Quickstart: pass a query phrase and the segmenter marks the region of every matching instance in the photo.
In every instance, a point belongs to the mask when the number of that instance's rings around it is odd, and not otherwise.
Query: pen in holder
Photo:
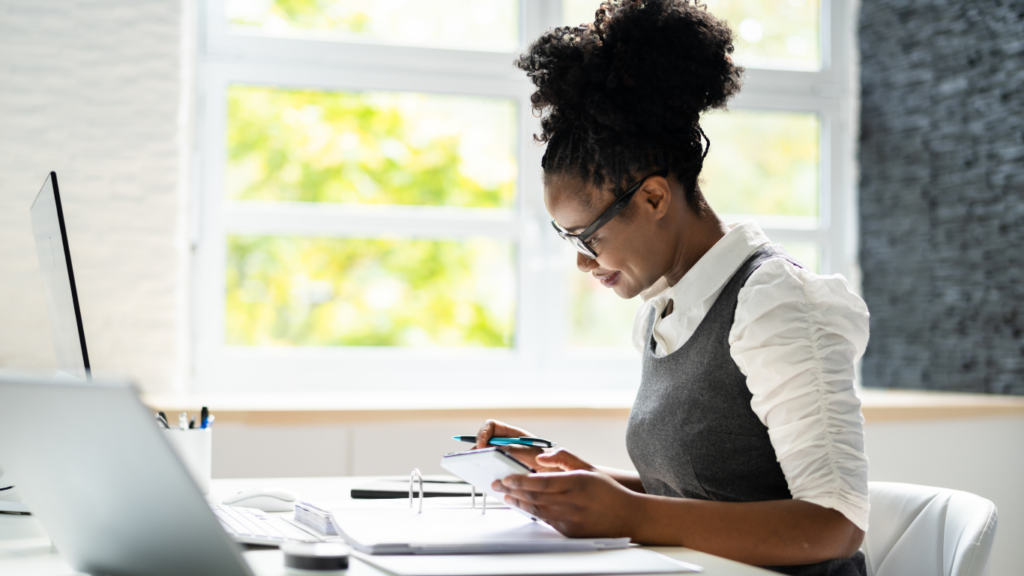
[[[209,495],[212,464],[212,427],[187,429],[173,428],[160,429],[163,434],[193,478],[203,495]]]

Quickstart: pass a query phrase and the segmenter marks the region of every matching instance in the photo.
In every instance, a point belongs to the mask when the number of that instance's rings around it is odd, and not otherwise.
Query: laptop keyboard
[[[236,542],[270,546],[278,546],[286,541],[293,540],[308,542],[317,542],[321,539],[289,523],[281,518],[271,517],[258,509],[238,507],[225,505],[215,505],[211,507],[224,528]]]

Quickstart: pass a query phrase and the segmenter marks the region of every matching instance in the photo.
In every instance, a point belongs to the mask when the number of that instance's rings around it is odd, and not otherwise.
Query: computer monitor
[[[55,172],[50,172],[30,209],[37,254],[41,270],[57,364],[56,379],[85,381],[90,379],[90,367],[60,196]],[[22,502],[20,493],[11,485],[12,479],[0,467],[0,513],[28,513],[28,507]]]
[[[56,173],[50,172],[30,209],[35,240],[48,308],[52,339],[55,348],[58,378],[69,376],[88,381],[90,375],[90,365],[72,264]]]

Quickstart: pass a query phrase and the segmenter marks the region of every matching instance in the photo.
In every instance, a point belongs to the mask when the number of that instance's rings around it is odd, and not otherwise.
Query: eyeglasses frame
[[[570,243],[578,252],[591,259],[597,259],[597,254],[587,242],[592,235],[623,211],[629,204],[636,193],[648,179],[655,176],[665,177],[669,174],[669,169],[661,169],[648,175],[629,187],[601,214],[585,229],[579,233],[571,233],[557,224],[555,220],[551,221],[552,226],[562,239]]]

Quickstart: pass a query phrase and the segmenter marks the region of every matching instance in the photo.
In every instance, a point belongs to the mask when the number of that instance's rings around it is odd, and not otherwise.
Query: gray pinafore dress
[[[777,258],[792,259],[777,246],[765,246],[754,253],[735,273],[689,340],[678,350],[662,358],[654,357],[653,327],[655,310],[651,310],[648,320],[641,385],[630,415],[627,430],[627,449],[647,493],[662,496],[732,502],[768,501],[793,498],[766,429],[750,406],[752,395],[746,384],[746,379],[731,357],[728,336],[733,323],[739,292],[751,274],[766,261]],[[803,576],[866,576],[863,553],[859,552],[853,557],[800,566],[765,567],[781,573]]]

